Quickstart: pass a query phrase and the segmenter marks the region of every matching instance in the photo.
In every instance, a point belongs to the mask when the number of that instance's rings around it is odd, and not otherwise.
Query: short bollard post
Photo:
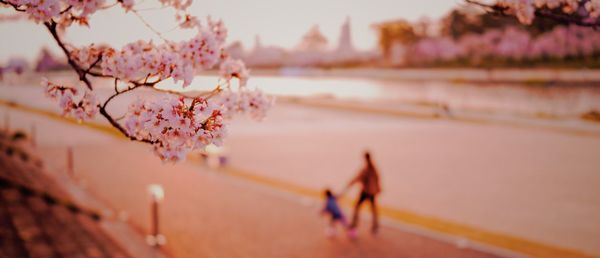
[[[33,147],[36,147],[36,127],[35,122],[33,125],[32,123],[30,130],[31,130],[30,135],[31,133],[31,143]]]
[[[74,167],[74,163],[73,150],[72,146],[68,146],[67,149],[67,173],[70,178],[73,179],[75,178]]]
[[[159,227],[159,204],[164,198],[164,191],[161,185],[156,184],[152,184],[148,186],[148,191],[150,195],[151,200],[150,207],[151,228],[150,233],[146,238],[147,243],[151,246],[158,247],[166,243],[166,239],[164,235],[160,234]]]
[[[4,114],[4,129],[7,131],[11,130],[10,129],[10,114],[8,110],[6,110]]]

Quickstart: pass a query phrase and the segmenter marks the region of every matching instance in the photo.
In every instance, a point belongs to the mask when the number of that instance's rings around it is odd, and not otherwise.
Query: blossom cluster
[[[215,101],[222,110],[222,114],[227,118],[231,118],[236,114],[247,114],[252,118],[259,121],[265,117],[267,112],[273,104],[274,99],[267,97],[261,90],[257,89],[251,90],[244,87],[239,90],[235,91],[228,89],[219,94]]]
[[[194,27],[198,27],[198,33],[190,39],[177,42],[169,41],[159,44],[149,41],[138,41],[130,43],[119,49],[106,46],[97,46],[93,44],[88,46],[77,48],[69,46],[70,56],[80,66],[86,69],[91,67],[95,62],[100,61],[99,66],[103,75],[119,79],[123,81],[140,81],[146,78],[154,77],[160,80],[171,78],[176,82],[183,81],[183,87],[190,85],[194,77],[199,71],[215,67],[218,63],[222,63],[222,70],[230,67],[231,71],[222,71],[234,73],[233,77],[239,78],[241,82],[246,82],[248,75],[241,61],[229,60],[224,50],[224,46],[227,35],[227,30],[221,20],[215,21],[209,18],[205,26],[201,26],[195,17],[187,15],[185,19],[191,19]],[[187,6],[187,2],[173,1],[163,1],[164,4],[173,4],[180,8]]]
[[[222,109],[222,113],[229,118],[238,113],[244,113],[256,120],[261,120],[265,117],[268,110],[273,104],[274,100],[266,96],[261,90],[257,89],[252,90],[246,87],[249,77],[249,72],[242,61],[236,59],[228,58],[220,65],[220,77],[227,82],[228,88],[219,94],[216,102]],[[234,78],[238,78],[238,91],[233,91],[230,85],[230,81]]]
[[[94,13],[104,5],[105,0],[85,0],[81,1],[77,0],[6,0],[6,2],[18,7],[24,9],[27,14],[29,14],[30,18],[37,22],[46,22],[52,19],[61,20],[68,20],[64,17],[73,17],[84,18]]]
[[[151,99],[139,99],[129,105],[122,125],[128,136],[151,143],[155,154],[165,161],[178,161],[185,158],[186,154],[197,149],[202,149],[210,144],[221,145],[226,133],[226,126],[225,121],[232,118],[237,114],[247,114],[255,120],[262,120],[273,103],[273,99],[268,97],[260,89],[248,89],[243,83],[235,90],[229,86],[215,91],[215,95],[210,98],[190,98],[168,94],[164,96]],[[69,115],[81,120],[87,120],[93,118],[98,111],[98,103],[91,91],[86,91],[79,101],[74,101],[78,96],[78,89],[62,86],[45,80],[42,82],[48,96],[57,101],[64,115]],[[235,78],[247,80],[248,73],[243,63],[233,60],[229,60],[222,65],[223,79],[228,80]],[[92,58],[78,58],[77,60],[91,62]]]
[[[249,78],[249,72],[246,68],[244,63],[240,60],[228,58],[228,59],[221,63],[220,70],[220,76],[228,82],[235,77],[239,80],[239,86],[242,87],[246,86],[247,82]]]
[[[507,8],[509,12],[513,13],[518,18],[521,23],[527,24],[531,24],[535,16],[535,10],[542,8],[555,9],[560,8],[562,12],[569,14],[573,13],[578,10],[581,0],[499,0],[496,2],[498,6]],[[597,18],[600,14],[600,0],[591,0],[586,2],[584,6],[590,18]]]
[[[586,10],[589,12],[589,16],[594,19],[599,18],[600,16],[600,0],[589,0],[585,5]]]
[[[128,134],[138,139],[142,139],[152,143],[154,152],[164,161],[177,161],[182,159],[191,151],[203,148],[210,144],[221,145],[226,133],[226,125],[225,120],[231,117],[236,112],[248,112],[252,118],[262,119],[272,101],[266,97],[259,90],[251,91],[245,90],[237,92],[228,89],[225,94],[218,95],[215,99],[204,99],[200,98],[188,99],[171,95],[160,98],[147,100],[139,99],[130,105],[125,117],[124,126]]]
[[[79,64],[83,69],[89,69],[94,63],[98,61],[102,53],[109,48],[106,46],[97,46],[93,44],[87,47],[78,48],[74,48],[69,46],[70,50],[70,55],[72,60]]]
[[[183,159],[190,150],[201,149],[210,144],[220,145],[226,133],[225,120],[231,118],[237,113],[244,113],[255,119],[262,119],[273,102],[259,89],[252,90],[246,87],[249,73],[243,62],[229,58],[224,48],[228,32],[221,20],[213,20],[209,17],[205,23],[201,23],[198,18],[186,13],[187,8],[192,4],[192,0],[158,0],[162,5],[174,8],[179,28],[188,29],[197,29],[195,36],[187,40],[177,42],[166,39],[157,33],[163,41],[159,43],[142,40],[130,43],[119,49],[110,46],[93,44],[82,47],[77,47],[60,40],[62,30],[76,21],[86,25],[88,17],[97,11],[111,5],[104,0],[2,0],[18,10],[23,11],[34,21],[47,23],[50,31],[66,53],[69,61],[87,87],[83,92],[75,88],[57,84],[44,79],[42,83],[46,90],[47,96],[56,101],[64,115],[74,117],[80,121],[92,119],[99,111],[118,129],[130,138],[152,144],[155,153],[162,159],[168,161],[177,161]],[[171,94],[154,99],[138,100],[129,106],[122,121],[114,120],[103,107],[115,96],[138,87],[146,86],[153,87],[159,82],[172,78],[175,83],[182,82],[182,87],[189,86],[200,71],[219,67],[221,79],[227,83],[218,87],[204,98],[193,98],[176,96]],[[102,106],[97,101],[89,79],[92,75],[115,79],[115,94],[107,99]],[[119,4],[127,11],[135,12],[136,0],[117,0],[114,4]],[[118,81],[129,86],[127,90],[119,91],[116,86]],[[238,87],[234,88],[230,82],[234,79],[238,80]]]
[[[70,50],[74,60],[82,67],[89,67],[101,57],[100,67],[103,75],[113,77],[125,81],[139,81],[153,76],[160,80],[173,78],[175,82],[183,81],[183,87],[190,85],[194,77],[199,71],[212,68],[225,60],[224,45],[227,33],[221,21],[214,22],[209,19],[208,26],[199,27],[199,31],[193,38],[179,42],[168,41],[161,44],[156,44],[151,41],[138,41],[127,44],[121,49],[91,45],[86,47],[74,48]],[[247,76],[247,74],[240,74],[240,76]]]
[[[160,0],[161,3],[165,6],[170,6],[179,11],[184,11],[192,4],[192,0]]]
[[[170,95],[165,97],[151,100],[138,100],[129,106],[124,122],[125,128],[130,136],[151,141],[156,154],[164,161],[177,161],[183,159],[188,152],[195,149],[200,149],[210,144],[220,145],[226,131],[222,115],[218,108],[204,99],[196,98],[190,101]]]
[[[84,21],[92,14],[101,9],[110,5],[106,3],[106,0],[6,0],[6,2],[23,10],[36,22],[46,22],[53,20],[68,26],[74,19]],[[192,4],[192,0],[160,0],[159,2],[164,6],[168,6],[173,8],[179,12],[183,12]],[[120,5],[127,11],[133,10],[135,4],[135,0],[119,0]]]
[[[92,119],[98,112],[99,104],[94,93],[88,90],[84,91],[83,96],[80,96],[79,91],[76,89],[71,87],[63,86],[53,83],[44,78],[41,83],[45,89],[46,95],[52,99],[57,101],[64,115],[73,117],[78,120],[81,121]]]

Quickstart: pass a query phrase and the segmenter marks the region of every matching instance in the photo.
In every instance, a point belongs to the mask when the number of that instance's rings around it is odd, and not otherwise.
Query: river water
[[[385,79],[351,78],[265,75],[251,77],[249,87],[257,87],[269,94],[280,96],[305,97],[315,97],[383,104],[409,104],[425,106],[440,105],[445,105],[452,109],[526,115],[547,115],[557,117],[577,117],[583,113],[595,110],[600,110],[600,88],[593,83],[572,85],[567,84],[547,86],[538,84],[516,83],[493,83],[459,82],[436,80],[393,80]],[[187,90],[208,90],[215,86],[218,80],[217,76],[198,76]],[[167,88],[176,88],[169,80],[160,86]]]

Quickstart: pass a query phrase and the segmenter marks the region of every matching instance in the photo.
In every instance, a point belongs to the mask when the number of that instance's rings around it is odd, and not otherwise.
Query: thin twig
[[[151,26],[137,11],[133,10],[132,11],[139,19],[143,24],[153,32],[160,38],[165,42],[168,42],[168,40],[162,36],[162,34]]]
[[[97,59],[97,60],[94,61],[84,72],[84,73],[89,74],[92,68],[96,66],[102,59],[102,54],[100,54]]]
[[[133,141],[138,141],[153,144],[157,143],[159,141],[154,141],[147,139],[142,138],[138,138],[134,136],[129,135],[125,129],[108,114],[105,108],[101,107],[99,107],[99,111],[101,115],[102,115],[108,120],[111,125],[117,129],[124,135],[128,138]]]
[[[119,93],[118,88],[118,78],[115,78],[114,81],[114,90],[117,95]]]
[[[122,94],[136,89],[140,87],[141,86],[136,86],[132,87],[128,87],[128,88],[118,92],[112,95],[105,101],[101,107],[103,108],[107,108],[106,107],[111,100],[118,96]]]
[[[67,12],[72,9],[73,6],[71,5],[69,6],[64,10],[59,13],[62,14],[63,14]]]

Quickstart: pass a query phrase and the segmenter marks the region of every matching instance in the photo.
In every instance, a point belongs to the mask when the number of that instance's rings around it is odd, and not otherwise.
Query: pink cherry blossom
[[[225,79],[228,83],[232,78],[238,78],[240,87],[246,86],[249,76],[249,72],[246,68],[244,64],[241,60],[228,59],[221,63],[220,69],[220,73],[221,77]]]
[[[205,99],[197,98],[190,101],[180,97],[168,96],[159,99],[145,100],[139,99],[131,104],[125,117],[125,127],[129,134],[135,137],[152,142],[154,152],[164,160],[169,161],[177,161],[185,157],[188,152],[197,149],[201,149],[210,144],[221,144],[225,134],[225,125],[220,111]]]
[[[207,29],[202,29],[196,36],[189,40],[180,42],[169,42],[157,45],[151,42],[139,41],[128,44],[120,50],[116,50],[111,48],[104,51],[101,66],[103,74],[127,81],[137,81],[149,76],[151,77],[156,76],[162,79],[171,78],[176,82],[183,81],[182,87],[185,87],[191,84],[195,75],[197,70],[209,69],[214,67],[220,61],[220,54],[223,48],[222,44],[218,42],[215,34]]]
[[[92,119],[99,113],[103,116],[117,129],[130,139],[149,143],[156,154],[165,161],[177,161],[183,159],[190,151],[201,149],[210,144],[222,144],[227,132],[226,121],[237,113],[244,113],[255,119],[263,119],[273,100],[257,89],[253,90],[246,88],[249,74],[243,62],[230,59],[224,47],[229,32],[222,21],[209,18],[203,23],[196,17],[185,12],[193,0],[159,0],[160,5],[175,8],[175,20],[180,28],[197,30],[196,34],[187,40],[177,41],[167,39],[157,31],[160,42],[138,40],[117,48],[106,45],[91,44],[86,46],[75,46],[64,40],[64,31],[74,24],[89,26],[88,19],[97,12],[112,6],[122,7],[127,13],[135,13],[151,30],[155,31],[141,16],[135,8],[136,0],[121,0],[111,3],[104,0],[2,0],[9,4],[1,6],[20,10],[31,20],[43,24],[64,52],[71,66],[83,85],[73,87],[42,80],[47,96],[56,102],[63,114],[81,121]],[[227,84],[218,86],[203,98],[193,98],[164,93],[153,99],[139,99],[131,103],[122,119],[114,119],[105,106],[118,95],[140,88],[160,89],[154,88],[157,83],[171,79],[183,88],[192,84],[195,77],[199,72],[219,66],[222,78]],[[93,77],[112,78],[115,84],[114,94],[100,102],[94,93]],[[232,78],[239,79],[239,87],[234,91],[229,83]]]
[[[216,103],[221,109],[223,116],[227,118],[232,118],[237,114],[247,114],[252,118],[260,121],[265,117],[266,113],[273,104],[274,103],[274,99],[267,96],[261,91],[258,89],[251,90],[242,86],[237,92],[230,89],[225,90],[217,96]]]
[[[585,5],[585,9],[589,12],[589,16],[594,19],[600,17],[600,0],[589,0]]]
[[[84,92],[83,97],[78,95],[79,92],[75,88],[63,86],[50,82],[45,78],[43,78],[41,85],[46,88],[46,95],[52,99],[56,100],[64,115],[73,117],[80,121],[91,120],[98,112],[98,107],[99,103],[96,98],[94,93],[88,90]]]

